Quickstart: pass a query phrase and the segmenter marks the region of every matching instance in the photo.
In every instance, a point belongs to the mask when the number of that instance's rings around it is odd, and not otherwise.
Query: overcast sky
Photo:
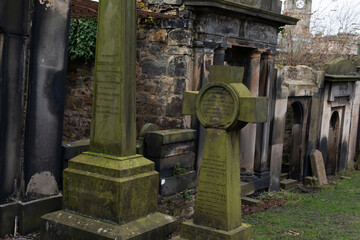
[[[312,13],[313,11],[312,22],[312,27],[314,32],[321,31],[327,34],[335,34],[339,32],[359,32],[360,22],[360,0],[313,0]]]

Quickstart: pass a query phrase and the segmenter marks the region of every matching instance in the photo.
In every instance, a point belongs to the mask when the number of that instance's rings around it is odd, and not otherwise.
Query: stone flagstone
[[[183,224],[180,235],[180,239],[251,239],[253,234],[252,227],[241,222],[241,199],[239,147],[239,129],[244,127],[248,123],[265,122],[267,113],[267,99],[252,97],[250,92],[242,83],[244,69],[236,67],[212,66],[210,70],[210,83],[204,86],[200,92],[187,92],[184,98],[183,113],[197,116],[202,125],[206,128],[206,138],[199,180],[199,184],[195,208],[194,219]]]
[[[157,199],[159,175],[155,170],[153,162],[140,155],[136,155],[136,128],[135,113],[136,101],[135,97],[136,83],[135,63],[136,51],[136,1],[122,0],[100,0],[99,5],[98,30],[95,71],[94,98],[91,129],[90,152],[85,152],[69,161],[69,166],[64,172],[63,203],[63,211],[45,215],[43,219],[41,234],[41,239],[146,239],[164,239],[176,226],[175,219],[157,212]]]

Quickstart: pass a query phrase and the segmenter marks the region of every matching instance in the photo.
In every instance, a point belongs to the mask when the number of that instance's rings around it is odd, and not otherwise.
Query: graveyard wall
[[[183,116],[181,111],[182,105],[183,93],[192,89],[192,80],[194,60],[193,41],[194,32],[191,13],[178,6],[163,5],[163,13],[170,17],[167,19],[155,19],[144,17],[139,19],[139,27],[137,35],[137,88],[136,92],[137,116],[136,123],[138,132],[145,123],[153,123],[157,125],[162,129],[185,128],[190,128],[190,117]],[[90,130],[92,97],[94,74],[94,63],[69,62],[69,69],[67,77],[63,138],[64,141],[73,141],[88,138],[90,137]]]
[[[64,117],[63,140],[66,141],[71,141],[83,139],[90,137],[90,126],[91,120],[92,100],[93,92],[94,70],[93,62],[86,64],[82,62],[69,62],[66,86],[66,91],[65,106]]]

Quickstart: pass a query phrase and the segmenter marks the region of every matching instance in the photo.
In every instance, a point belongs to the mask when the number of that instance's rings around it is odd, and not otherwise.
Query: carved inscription
[[[196,207],[196,215],[199,216],[206,221],[209,221],[211,225],[219,224],[226,214],[226,197],[227,199],[226,190],[226,163],[224,157],[221,156],[208,154],[203,156],[202,163],[201,172],[201,176],[199,180],[199,187],[196,199],[197,204]]]
[[[233,121],[234,105],[234,100],[231,94],[225,89],[221,87],[212,87],[207,90],[202,96],[200,104],[200,111],[203,117],[207,123],[211,126],[223,126],[232,122]]]
[[[121,84],[120,80],[121,72],[119,68],[120,64],[118,62],[110,60],[115,59],[119,57],[116,55],[101,55],[102,59],[110,61],[97,62],[95,77],[96,75],[95,99],[94,117],[96,122],[95,131],[96,131],[95,136],[100,140],[112,141],[116,141],[120,133],[120,129],[117,127],[120,121],[120,88]]]

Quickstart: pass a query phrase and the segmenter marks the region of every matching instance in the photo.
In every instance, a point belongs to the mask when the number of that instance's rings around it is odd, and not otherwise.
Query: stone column
[[[352,110],[351,125],[349,143],[349,150],[347,162],[348,166],[352,168],[354,167],[354,162],[356,150],[356,145],[358,130],[359,117],[360,101],[360,82],[356,82],[354,85],[354,96]]]
[[[218,47],[220,48],[215,49],[214,60],[214,65],[224,66],[225,56],[225,51],[226,49],[222,47]]]
[[[242,180],[247,181],[251,181],[254,177],[254,164],[255,154],[256,132],[256,128],[257,124],[253,123],[249,123],[246,127],[241,130],[240,135],[240,161]],[[261,62],[261,56],[262,52],[258,51],[252,51],[250,58],[250,62],[248,76],[249,89],[253,97],[259,96],[259,90]]]
[[[255,163],[254,167],[255,171],[258,176],[267,176],[269,173],[268,161],[269,141],[271,114],[271,103],[270,99],[272,99],[272,92],[271,90],[273,86],[273,80],[274,60],[273,56],[265,53],[262,57],[262,62],[261,66],[262,70],[260,86],[260,93],[259,91],[260,96],[265,96],[269,99],[268,103],[267,122],[257,125],[257,138],[255,159]]]
[[[204,45],[202,42],[198,41],[196,41],[193,46],[194,48],[194,66],[193,81],[193,85],[192,89],[193,91],[197,91],[201,89],[201,79],[203,66],[204,60]]]
[[[283,129],[285,129],[288,98],[289,92],[288,88],[282,86],[281,70],[277,70],[279,71],[276,78],[276,87],[273,88],[274,92],[274,96],[273,100],[275,103],[273,109],[274,114],[272,126],[272,131],[270,151],[270,182],[269,191],[280,191],[280,182],[282,162],[283,149],[284,133]],[[281,129],[281,131],[277,131],[277,129]]]

